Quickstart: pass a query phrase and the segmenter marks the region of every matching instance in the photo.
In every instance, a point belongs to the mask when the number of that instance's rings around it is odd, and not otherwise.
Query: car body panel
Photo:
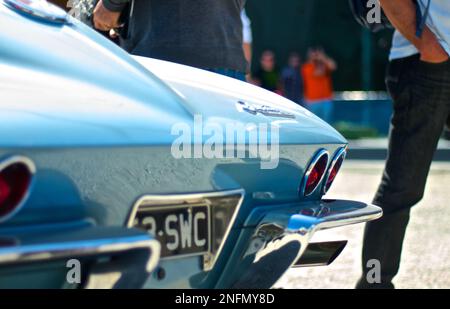
[[[2,17],[0,25],[3,29],[15,28],[15,32],[1,32],[0,37],[0,58],[9,60],[0,62],[0,72],[2,97],[0,129],[5,130],[12,127],[20,128],[12,140],[8,140],[8,136],[1,136],[0,145],[7,146],[20,145],[44,146],[118,144],[171,144],[174,138],[169,134],[174,123],[192,121],[195,114],[202,114],[206,121],[224,123],[231,120],[245,123],[256,122],[268,122],[280,127],[282,143],[316,143],[345,142],[342,136],[310,113],[292,102],[253,86],[208,72],[188,67],[156,60],[136,58],[150,70],[146,70],[122,50],[74,19],[67,25],[62,26],[37,22],[0,6]],[[235,104],[240,100],[286,108],[296,115],[296,119],[278,119],[239,112]],[[299,128],[306,133],[300,135],[294,133]],[[158,79],[151,71],[162,75]],[[22,85],[19,92],[16,85]]]

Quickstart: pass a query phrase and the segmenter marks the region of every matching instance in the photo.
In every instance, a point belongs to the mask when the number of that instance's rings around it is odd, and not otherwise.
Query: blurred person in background
[[[281,77],[281,82],[283,95],[287,98],[303,106],[303,81],[301,73],[301,59],[298,53],[291,53],[288,60],[288,65],[282,70]]]
[[[278,70],[276,69],[275,54],[271,51],[267,50],[262,53],[260,60],[260,66],[253,75],[252,79],[255,84],[265,89],[273,92],[280,93],[279,88],[280,76]]]
[[[96,5],[93,16],[94,27],[101,31],[109,31],[113,29],[119,29],[120,37],[120,46],[131,54],[174,62],[208,70],[244,81],[248,66],[243,49],[243,27],[241,19],[241,13],[245,4],[245,0],[222,1],[200,0],[193,1],[175,0],[100,0]]]
[[[337,64],[333,59],[326,55],[324,51],[320,48],[316,49],[309,49],[307,56],[307,61],[301,68],[304,85],[304,94],[305,104],[308,109],[326,122],[330,123],[333,105],[333,93],[332,74],[337,68]]]

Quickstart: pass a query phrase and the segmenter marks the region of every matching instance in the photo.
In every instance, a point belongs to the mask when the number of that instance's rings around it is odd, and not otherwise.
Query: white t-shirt
[[[450,0],[431,0],[429,14],[426,23],[430,30],[435,34],[441,45],[450,56]],[[393,41],[389,58],[390,60],[402,58],[414,55],[419,53],[417,49],[405,38],[397,31],[395,31]],[[428,1],[429,0],[419,0],[423,12],[425,11],[425,7]]]
[[[249,44],[253,43],[252,42],[252,37],[251,22],[246,13],[244,8],[244,10],[241,11],[241,18],[243,26],[243,42]]]

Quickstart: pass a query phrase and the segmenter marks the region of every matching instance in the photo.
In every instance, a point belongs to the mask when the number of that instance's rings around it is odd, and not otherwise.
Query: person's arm
[[[330,57],[325,54],[324,53],[322,61],[325,65],[327,69],[328,70],[332,72],[337,70],[337,63]]]
[[[243,29],[243,47],[244,55],[248,63],[251,63],[252,59],[252,43],[253,39],[251,26],[251,22],[246,13],[245,9],[241,11],[241,18]]]
[[[318,50],[318,58],[321,63],[323,63],[328,71],[332,72],[337,70],[337,63],[322,50]]]
[[[95,28],[102,31],[108,31],[112,29],[120,27],[119,23],[119,19],[122,11],[126,5],[130,0],[100,0],[97,4],[94,10],[93,19],[93,23]]]
[[[443,62],[449,59],[449,56],[440,44],[433,32],[427,27],[425,27],[422,35],[420,38],[416,36],[416,7],[412,0],[380,0],[380,3],[386,15],[395,28],[418,49],[421,55],[421,60],[428,62],[437,63]]]
[[[243,45],[243,49],[245,58],[249,64],[252,60],[252,44],[250,43],[245,43],[244,41]]]

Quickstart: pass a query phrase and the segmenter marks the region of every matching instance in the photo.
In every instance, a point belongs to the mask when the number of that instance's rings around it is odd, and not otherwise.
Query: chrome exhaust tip
[[[347,244],[347,240],[337,241],[314,243],[309,243],[304,253],[295,263],[292,267],[306,267],[323,266],[327,266],[334,262],[334,261],[342,252]]]

